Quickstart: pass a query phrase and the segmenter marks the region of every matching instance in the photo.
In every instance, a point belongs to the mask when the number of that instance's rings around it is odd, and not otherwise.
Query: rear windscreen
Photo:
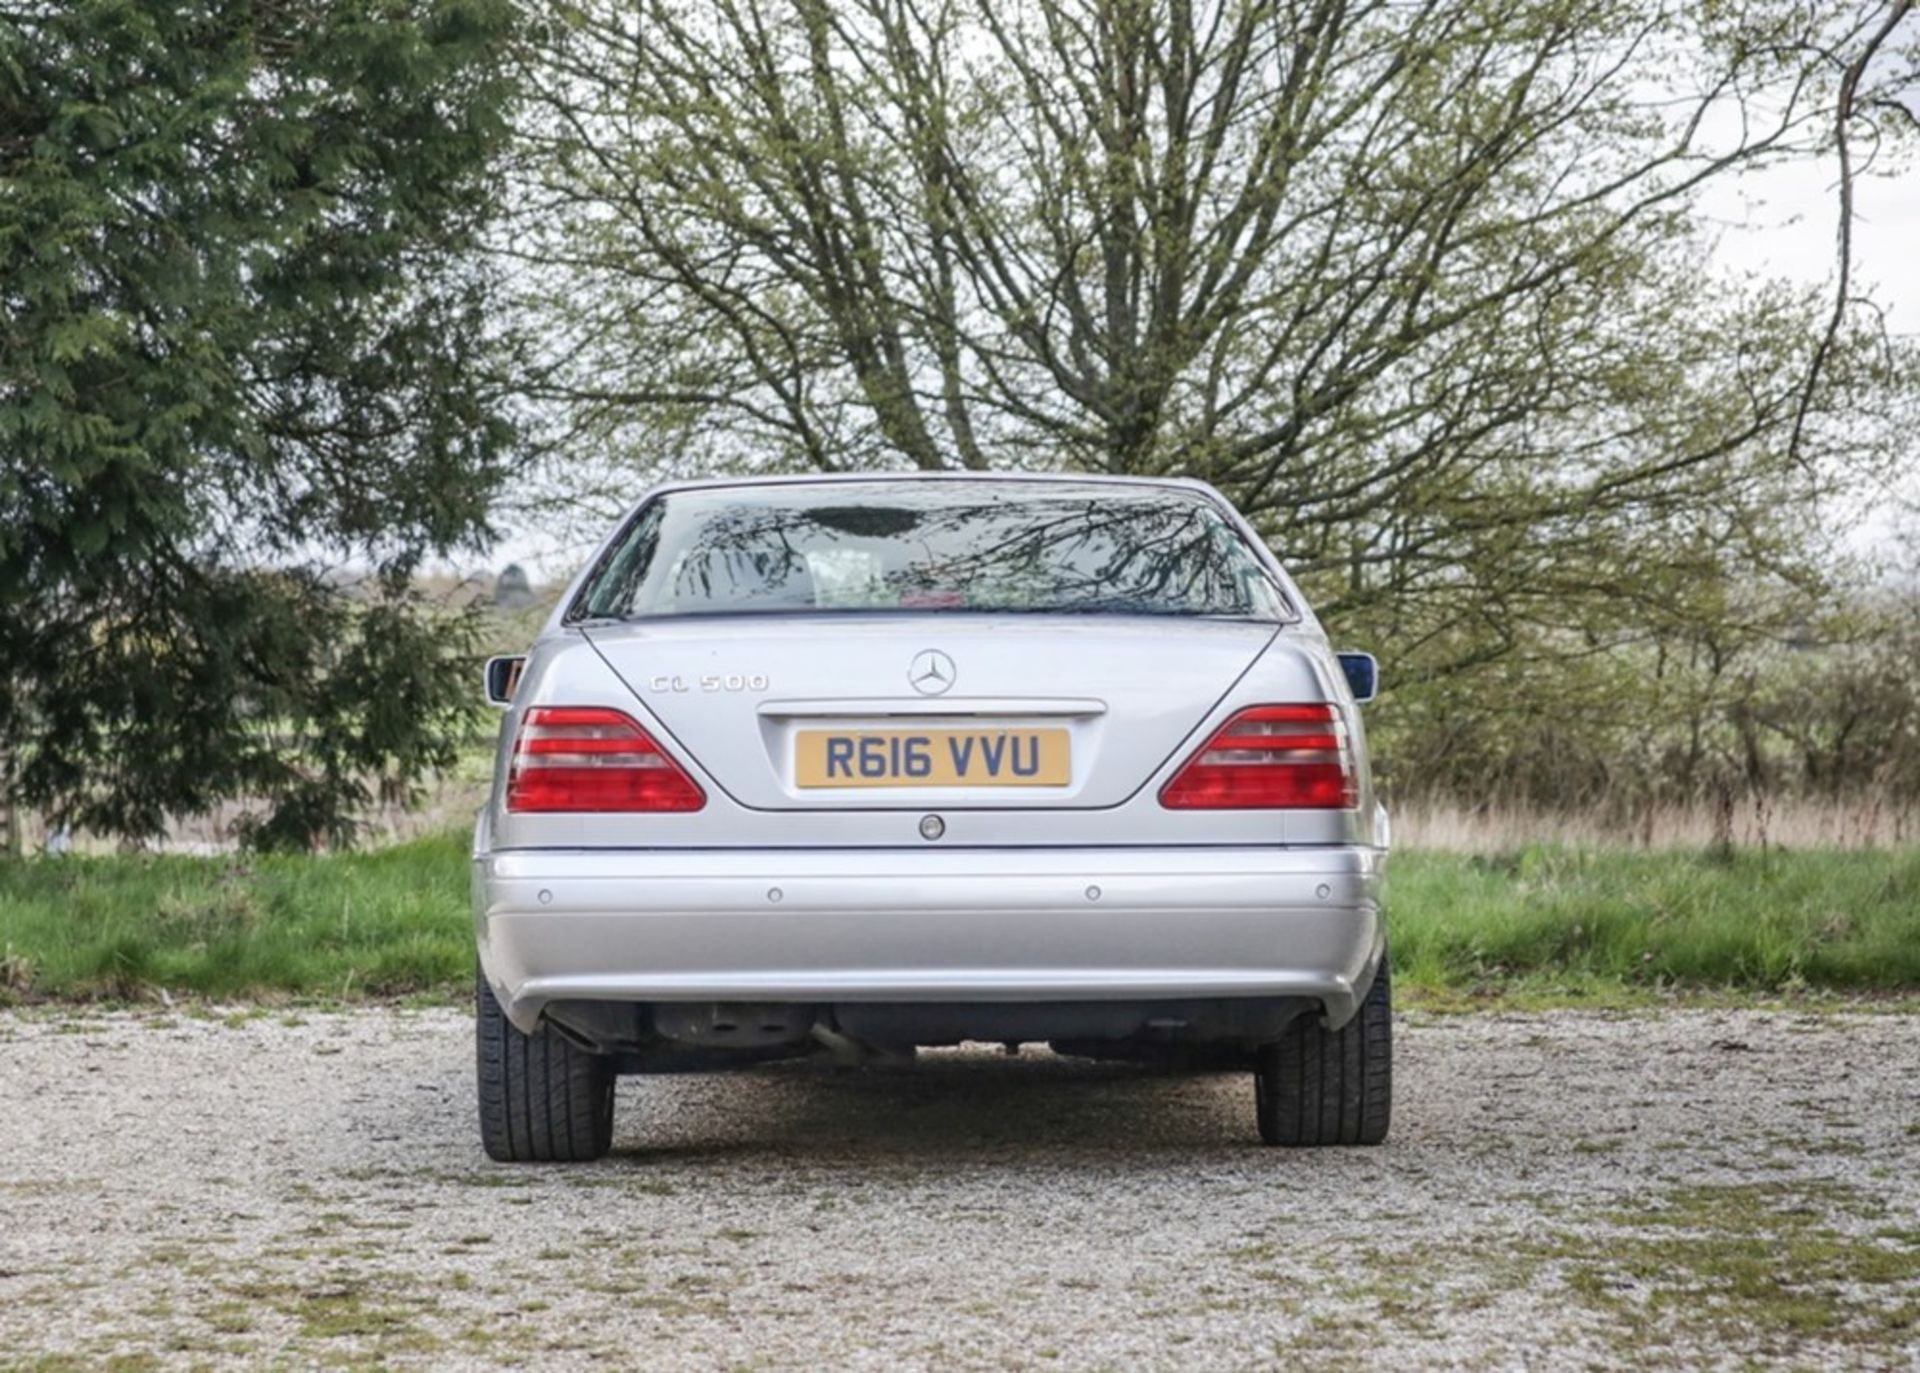
[[[637,618],[694,614],[916,611],[1155,614],[1275,619],[1285,614],[1279,589],[1223,514],[1200,494],[1162,488],[1043,482],[942,481],[724,487],[671,493],[648,503],[604,555],[571,610],[571,618]]]

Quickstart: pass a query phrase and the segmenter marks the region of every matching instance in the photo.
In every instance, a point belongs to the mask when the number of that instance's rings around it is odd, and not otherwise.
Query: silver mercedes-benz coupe
[[[1373,795],[1358,704],[1374,690],[1371,658],[1336,654],[1283,568],[1219,493],[1194,481],[954,475],[721,481],[661,486],[642,498],[571,587],[527,655],[488,664],[489,698],[505,706],[492,793],[474,832],[479,1114],[484,1147],[497,1160],[580,1160],[609,1151],[618,1075],[720,1068],[817,1053],[852,1062],[965,1041],[1049,1044],[1056,1053],[1251,1069],[1259,1137],[1279,1145],[1372,1144],[1385,1138],[1390,1114],[1390,989],[1381,893],[1387,822]]]

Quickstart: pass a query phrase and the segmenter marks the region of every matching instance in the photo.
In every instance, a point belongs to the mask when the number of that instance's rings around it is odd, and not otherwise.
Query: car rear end
[[[1195,484],[998,478],[861,479],[667,487],[647,498],[602,551],[526,658],[502,727],[496,786],[475,833],[475,907],[484,989],[502,1024],[521,1036],[556,1036],[614,1073],[722,1066],[802,1053],[885,1054],[959,1040],[1046,1041],[1072,1052],[1143,1056],[1199,1049],[1249,1060],[1307,1031],[1339,1036],[1382,981],[1384,821],[1373,800],[1357,703],[1324,635],[1270,555],[1217,495]]]

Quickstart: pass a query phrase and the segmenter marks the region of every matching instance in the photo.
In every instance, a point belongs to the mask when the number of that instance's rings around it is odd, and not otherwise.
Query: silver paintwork
[[[475,862],[481,956],[512,1020],[529,1031],[550,1000],[892,1001],[1097,1000],[1207,996],[1309,995],[1322,1001],[1332,1021],[1345,1021],[1381,947],[1380,853],[1361,849],[961,849],[924,845],[913,851],[728,852],[550,851],[492,853]]]
[[[1281,621],[927,614],[718,616],[570,626],[563,619],[577,582],[536,641],[501,729],[495,790],[476,827],[474,901],[482,968],[511,1018],[526,1029],[556,997],[686,1001],[710,999],[1053,1000],[1309,994],[1340,1024],[1369,980],[1383,939],[1379,894],[1387,831],[1367,774],[1364,726],[1325,636],[1282,569],[1228,505],[1200,483],[1174,482],[1218,502],[1280,585],[1291,612]],[[798,789],[791,774],[792,731],[825,723],[899,721],[1064,726],[1072,733],[1073,775],[1066,788]],[[524,710],[542,704],[610,705],[633,714],[706,790],[707,807],[687,815],[508,815],[501,800],[510,743]],[[1359,803],[1349,811],[1165,811],[1157,792],[1207,734],[1249,703],[1317,700],[1338,704],[1350,729],[1361,778]],[[927,696],[911,674],[928,652],[946,656],[948,688]],[[651,683],[711,679],[765,681],[767,689],[658,690]],[[938,841],[919,828],[930,812],[945,821]],[[1006,477],[1009,500],[1038,477]]]
[[[966,677],[962,690],[936,699],[916,695],[904,680],[912,645],[937,616],[785,616],[553,630],[535,645],[500,736],[500,777],[522,711],[538,705],[607,704],[629,711],[688,770],[709,796],[705,810],[680,817],[507,815],[496,796],[486,815],[490,847],[834,847],[912,844],[917,814],[936,808],[949,818],[952,843],[1014,846],[1373,843],[1375,813],[1363,775],[1362,805],[1345,812],[1169,812],[1158,806],[1157,791],[1210,731],[1243,705],[1267,701],[1342,701],[1362,759],[1365,732],[1322,634],[1302,626],[1100,618],[1066,625],[1031,616],[967,616],[938,631]],[[800,790],[790,775],[791,733],[835,720],[884,722],[903,716],[929,722],[1065,725],[1073,735],[1074,778],[1066,789]],[[744,638],[773,669],[774,695],[758,700],[749,692],[661,697],[631,689],[655,663],[675,666],[736,652]]]
[[[747,810],[785,811],[942,806],[1049,808],[1119,805],[1135,795],[1151,772],[1189,737],[1205,710],[1239,680],[1279,633],[1275,624],[1094,617],[955,615],[939,625],[929,616],[859,615],[694,618],[588,628],[583,637],[629,689],[663,660],[691,671],[726,671],[733,659],[749,657],[763,666],[778,695],[757,699],[751,694],[639,696],[667,737],[718,789]],[[985,718],[1010,726],[1041,723],[1014,705],[1045,690],[1049,703],[1066,696],[1092,702],[1085,715],[1064,716],[1048,708],[1045,723],[1070,729],[1075,777],[1066,790],[875,791],[863,797],[797,788],[790,771],[795,730],[865,720],[864,706],[831,711],[850,697],[896,696],[907,710],[937,700],[937,719],[956,724]],[[955,665],[958,687],[936,698],[919,694],[908,680],[914,642],[935,636]],[[1288,651],[1270,655],[1261,671],[1269,689],[1317,700],[1320,691],[1305,660]]]

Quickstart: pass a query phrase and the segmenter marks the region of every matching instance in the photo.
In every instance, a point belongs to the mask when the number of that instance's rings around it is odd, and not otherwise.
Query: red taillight
[[[509,812],[685,812],[701,810],[705,800],[703,791],[633,719],[618,710],[594,707],[538,707],[527,710],[515,741],[506,794]]]
[[[1335,706],[1318,704],[1260,705],[1239,711],[1194,754],[1160,792],[1161,805],[1170,808],[1271,809],[1345,809],[1356,804],[1356,790],[1344,722]]]

